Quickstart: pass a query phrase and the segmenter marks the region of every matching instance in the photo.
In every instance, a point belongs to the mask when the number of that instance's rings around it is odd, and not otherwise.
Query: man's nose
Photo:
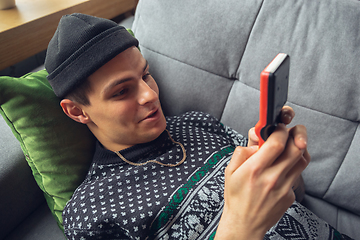
[[[142,81],[139,84],[139,93],[138,100],[140,105],[144,105],[148,103],[152,103],[157,101],[158,99],[158,95],[155,90],[150,87],[146,82]]]

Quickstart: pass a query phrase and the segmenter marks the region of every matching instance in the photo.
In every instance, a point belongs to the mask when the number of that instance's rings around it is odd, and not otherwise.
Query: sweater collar
[[[166,146],[171,146],[172,144],[166,131],[164,131],[159,137],[152,141],[147,143],[139,144],[133,146],[120,151],[121,155],[125,157],[128,160],[135,163],[141,162],[145,159],[154,158],[158,155],[162,154],[167,148]],[[94,155],[93,159],[93,163],[105,164],[124,163],[117,155],[115,152],[105,149],[101,143],[97,141]]]

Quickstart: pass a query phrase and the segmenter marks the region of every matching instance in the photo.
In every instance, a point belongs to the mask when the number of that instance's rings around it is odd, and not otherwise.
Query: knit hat
[[[45,62],[45,68],[49,74],[47,78],[55,93],[59,98],[63,98],[83,82],[90,75],[117,55],[132,46],[138,46],[138,41],[123,27],[110,20],[77,13],[63,16],[60,21],[57,29],[53,37],[50,41],[48,47]]]

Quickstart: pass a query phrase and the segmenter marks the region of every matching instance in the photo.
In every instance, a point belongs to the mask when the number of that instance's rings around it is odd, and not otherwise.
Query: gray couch
[[[191,110],[198,110],[210,113],[243,134],[247,134],[248,129],[255,125],[258,119],[259,91],[259,78],[261,70],[280,52],[289,53],[291,61],[288,105],[292,106],[297,114],[293,123],[306,125],[309,133],[309,149],[313,160],[303,174],[307,193],[304,204],[314,212],[340,231],[358,239],[360,235],[360,69],[360,2],[352,0],[221,0],[196,1],[190,0],[158,0],[156,1],[140,1],[133,28],[143,54],[150,64],[150,71],[159,84],[162,103],[166,113],[172,115]]]
[[[288,106],[292,106],[297,113],[293,124],[303,124],[307,126],[309,134],[309,149],[313,160],[303,174],[307,193],[303,204],[340,231],[356,239],[360,234],[360,172],[359,168],[360,156],[360,76],[359,60],[360,56],[360,2],[353,0],[329,0],[325,1],[313,0],[221,0],[198,1],[188,0],[161,0],[153,1],[141,0],[137,8],[133,29],[140,42],[141,51],[150,64],[150,71],[159,84],[162,104],[166,114],[172,115],[191,110],[209,112],[244,135],[258,120],[259,76],[261,71],[278,52],[285,52],[291,56],[291,62]],[[2,119],[0,119],[0,188],[2,194],[0,200],[0,239],[32,239],[64,239],[50,213],[25,161],[18,143]]]

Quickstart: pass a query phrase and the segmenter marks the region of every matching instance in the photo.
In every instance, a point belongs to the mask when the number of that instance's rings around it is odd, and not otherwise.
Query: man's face
[[[159,98],[159,90],[155,81],[149,73],[149,67],[147,62],[136,47],[131,47],[118,55],[100,68],[88,78],[91,88],[89,95],[90,106],[81,106],[89,119],[87,125],[104,147],[113,151],[118,151],[137,144],[151,141],[157,138],[166,128],[166,121],[161,108]]]

